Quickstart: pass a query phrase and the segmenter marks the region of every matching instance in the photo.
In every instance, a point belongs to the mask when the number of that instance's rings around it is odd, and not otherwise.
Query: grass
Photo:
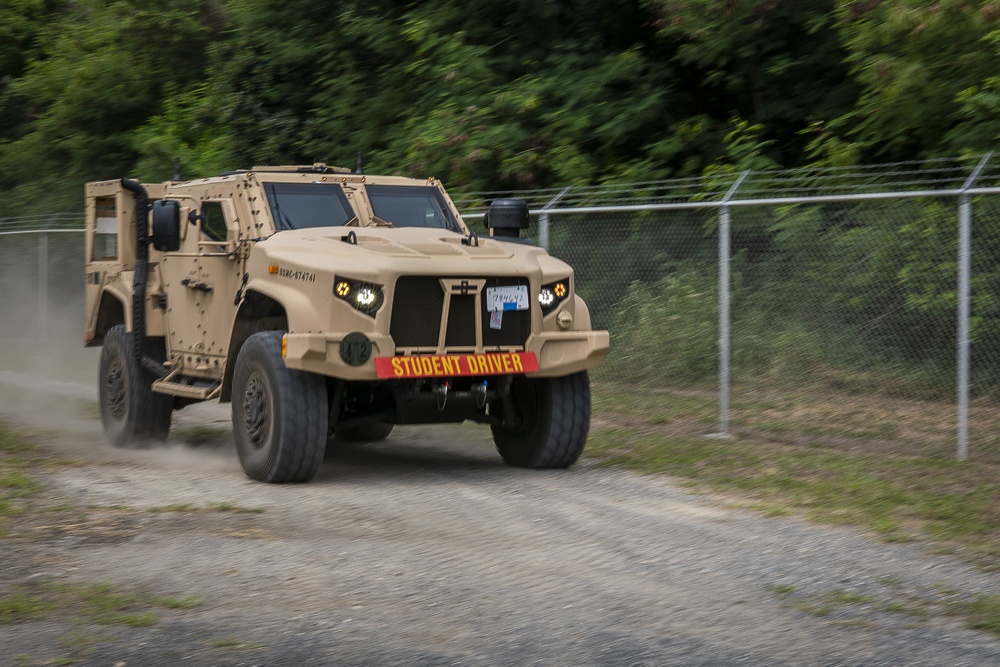
[[[15,594],[0,598],[0,625],[22,623],[57,617],[80,626],[121,626],[135,628],[148,628],[160,622],[156,609],[188,610],[199,606],[204,599],[200,596],[177,598],[121,589],[109,583],[89,584],[46,583],[32,586],[21,586]],[[92,653],[95,643],[114,639],[77,628],[59,637],[58,646],[62,655],[50,658],[41,663],[24,654],[15,657],[17,664],[70,665]]]
[[[974,629],[986,631],[1000,635],[1000,595],[992,595],[988,596],[981,596],[961,606],[961,611],[966,618],[968,625]]]
[[[156,506],[147,508],[146,511],[152,513],[171,513],[216,512],[246,514],[259,514],[265,511],[260,508],[248,508],[229,501],[211,503],[204,508],[190,503],[173,504],[164,506]]]
[[[158,618],[154,611],[158,608],[187,610],[200,606],[203,597],[176,598],[139,592],[122,590],[110,583],[81,584],[49,583],[33,587],[22,586],[18,592],[0,599],[0,624],[18,623],[47,618],[56,613],[73,616],[84,622],[100,625],[122,625],[130,627],[147,627],[157,624]]]
[[[908,593],[900,590],[896,584],[890,584],[892,590],[875,594],[862,593],[840,589],[814,594],[797,594],[795,586],[788,584],[768,585],[767,590],[782,600],[782,605],[794,608],[804,613],[819,617],[838,616],[831,623],[844,627],[877,628],[882,614],[909,617],[911,622],[923,623],[933,616],[956,616],[961,618],[966,626],[973,629],[1000,635],[1000,595],[977,596],[973,598],[954,599],[961,596],[958,592],[935,587],[923,594]]]
[[[53,607],[53,601],[23,593],[0,598],[0,624],[6,624],[16,622],[45,618]]]
[[[906,431],[907,437],[919,438],[931,431],[941,416],[922,402],[881,407],[863,397],[762,394],[746,393],[733,412],[757,415],[750,422],[767,429],[736,428],[731,438],[706,438],[715,428],[715,392],[666,390],[644,394],[641,401],[620,386],[596,384],[594,391],[594,419],[586,454],[608,465],[617,465],[643,473],[663,473],[683,478],[696,489],[724,494],[729,500],[772,517],[793,513],[823,523],[858,526],[889,542],[926,541],[937,551],[955,554],[984,568],[1000,570],[1000,467],[981,459],[959,463],[939,450],[907,446],[910,441],[890,442],[851,437],[833,438],[826,433],[851,420],[874,422],[891,417],[906,424],[890,429],[872,426],[870,432]]]
[[[24,471],[48,465],[49,460],[36,446],[12,431],[0,426],[0,537],[7,537],[9,523],[16,517],[22,514],[30,508],[30,499],[40,493],[44,486]]]

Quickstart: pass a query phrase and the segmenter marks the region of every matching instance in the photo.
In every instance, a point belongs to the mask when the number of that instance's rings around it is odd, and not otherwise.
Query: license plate
[[[377,376],[381,379],[502,375],[523,374],[539,371],[539,367],[535,354],[531,352],[502,352],[498,353],[438,355],[417,355],[374,358]]]
[[[486,307],[488,312],[519,310],[525,310],[529,309],[529,299],[527,286],[521,285],[517,286],[491,287],[486,288]]]

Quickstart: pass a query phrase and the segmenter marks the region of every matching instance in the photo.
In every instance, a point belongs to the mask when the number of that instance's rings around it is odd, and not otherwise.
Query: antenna
[[[355,174],[363,174],[363,155],[360,151],[357,153],[356,164]]]
[[[181,170],[181,161],[179,157],[174,157],[174,175],[172,180],[177,181],[182,181]]]

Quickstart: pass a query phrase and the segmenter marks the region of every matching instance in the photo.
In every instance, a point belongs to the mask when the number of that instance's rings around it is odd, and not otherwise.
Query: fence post
[[[539,245],[548,252],[549,248],[549,222],[550,220],[548,211],[553,207],[568,193],[572,186],[567,186],[542,208],[539,217]]]
[[[968,457],[969,383],[969,349],[970,345],[969,332],[970,301],[971,241],[971,197],[965,192],[971,188],[993,155],[991,151],[985,155],[963,185],[958,208],[959,225],[958,272],[957,391],[958,432],[957,437],[957,460],[965,461]]]
[[[719,437],[729,437],[730,369],[730,215],[728,203],[751,171],[743,171],[721,201],[719,209],[719,412]]]
[[[48,317],[48,231],[43,231],[39,234],[38,257],[38,271],[37,275],[38,281],[38,329],[40,342],[44,345],[47,341]]]

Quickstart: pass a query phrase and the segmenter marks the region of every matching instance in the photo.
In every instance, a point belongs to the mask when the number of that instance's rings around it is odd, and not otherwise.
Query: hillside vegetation
[[[438,176],[454,189],[510,189],[698,175],[721,165],[748,168],[897,161],[991,150],[1000,129],[1000,2],[956,0],[594,0],[590,2],[469,0],[360,1],[262,0],[166,0],[156,3],[116,0],[8,0],[0,10],[0,216],[80,209],[82,182],[126,175],[154,181],[172,177],[174,157],[181,157],[185,178],[264,163],[325,161],[353,168],[360,152],[369,171]]]

